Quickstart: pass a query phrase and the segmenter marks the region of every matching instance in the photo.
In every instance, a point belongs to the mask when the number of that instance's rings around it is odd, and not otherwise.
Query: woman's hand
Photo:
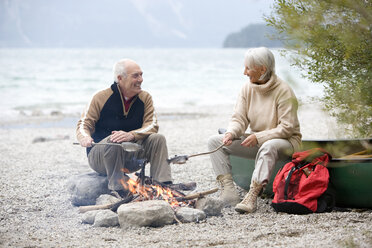
[[[222,141],[225,146],[227,146],[231,145],[233,138],[232,134],[230,133],[226,133]]]
[[[255,134],[252,134],[248,136],[241,144],[242,146],[247,147],[252,147],[257,145],[258,143],[257,139]]]
[[[110,139],[112,142],[117,143],[126,142],[134,140],[135,138],[133,134],[129,132],[121,131],[112,131],[112,133]]]

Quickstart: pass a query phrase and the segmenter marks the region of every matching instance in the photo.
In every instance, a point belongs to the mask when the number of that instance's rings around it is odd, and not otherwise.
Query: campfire
[[[83,215],[83,223],[93,224],[95,226],[115,226],[119,225],[123,228],[131,226],[151,226],[156,227],[174,223],[197,222],[204,219],[208,216],[215,216],[220,215],[223,204],[217,199],[206,197],[205,196],[217,192],[218,188],[186,195],[182,191],[188,191],[196,189],[196,183],[165,184],[157,181],[149,177],[145,176],[145,166],[148,160],[142,159],[131,159],[130,163],[140,169],[140,171],[132,174],[128,171],[123,171],[124,175],[123,179],[119,181],[123,187],[125,193],[113,191],[109,197],[104,192],[102,199],[107,198],[103,202],[109,203],[99,203],[95,205],[81,206],[78,208],[80,213],[96,210],[112,210],[110,211],[96,211],[89,213]]]
[[[178,207],[193,206],[194,200],[185,199],[185,194],[181,192],[171,188],[159,182],[149,179],[151,178],[147,178],[143,184],[138,177],[138,180],[134,180],[130,178],[126,181],[122,179],[121,183],[124,189],[130,192],[133,197],[132,202],[138,201],[153,200],[163,200],[169,203],[173,208]],[[152,182],[151,184],[147,184],[146,182]]]
[[[127,180],[121,180],[121,183],[125,189],[129,191],[128,195],[124,198],[117,196],[120,200],[115,203],[100,205],[83,206],[79,207],[79,212],[83,213],[88,211],[104,209],[110,209],[115,212],[123,204],[131,202],[137,202],[151,200],[162,200],[168,202],[174,210],[181,207],[194,207],[196,199],[200,198],[207,195],[217,192],[219,188],[216,188],[206,191],[185,195],[184,193],[177,190],[173,189],[165,184],[156,181],[152,179],[141,174],[142,173],[135,173],[137,180],[130,178]]]

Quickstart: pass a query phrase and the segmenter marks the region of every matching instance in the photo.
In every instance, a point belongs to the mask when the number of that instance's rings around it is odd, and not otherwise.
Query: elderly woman
[[[225,144],[224,149],[219,150],[211,155],[212,165],[218,181],[222,188],[220,198],[226,205],[235,206],[235,210],[241,213],[250,213],[255,211],[257,207],[257,196],[267,183],[279,158],[290,155],[301,147],[301,136],[299,123],[297,115],[297,100],[290,86],[275,75],[275,60],[271,51],[264,47],[248,49],[245,58],[245,66],[244,75],[248,76],[250,80],[242,88],[226,133],[222,135],[217,135],[210,138],[208,144],[210,150],[214,149],[223,143]],[[231,168],[228,155],[234,155],[255,159],[255,168],[253,173],[249,191],[239,204],[240,197],[233,183]],[[245,133],[249,127],[249,134]]]

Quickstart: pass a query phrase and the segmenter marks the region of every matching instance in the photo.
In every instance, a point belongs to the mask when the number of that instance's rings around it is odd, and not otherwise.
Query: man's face
[[[120,89],[122,89],[124,93],[124,96],[130,98],[140,93],[141,91],[141,85],[143,81],[142,77],[143,73],[140,67],[136,63],[132,62],[130,62],[127,66],[127,75],[126,77],[120,76],[118,76]]]

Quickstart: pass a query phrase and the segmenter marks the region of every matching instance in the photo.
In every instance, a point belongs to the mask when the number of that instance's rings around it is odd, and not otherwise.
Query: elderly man
[[[140,158],[146,158],[151,164],[150,173],[152,178],[162,183],[171,184],[172,180],[170,166],[167,162],[168,154],[165,137],[161,134],[157,134],[158,126],[152,99],[151,95],[140,88],[143,81],[143,73],[139,65],[131,59],[123,59],[115,64],[113,70],[115,82],[108,88],[97,92],[90,101],[87,107],[77,125],[77,138],[82,146],[87,148],[87,154],[90,167],[97,172],[108,177],[108,188],[124,197],[126,193],[121,182],[126,177],[124,172],[133,172],[139,168],[133,168],[130,162],[133,157]],[[98,145],[92,146],[93,142],[98,143],[112,143],[133,142],[142,145],[143,150],[134,153],[125,151],[121,146],[111,145]]]

